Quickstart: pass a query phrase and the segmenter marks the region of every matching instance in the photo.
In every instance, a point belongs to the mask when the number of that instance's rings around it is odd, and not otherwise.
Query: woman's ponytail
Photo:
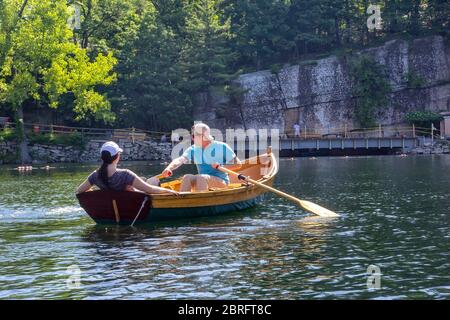
[[[107,169],[109,164],[112,164],[113,161],[117,159],[118,155],[117,153],[113,158],[111,155],[109,151],[103,151],[101,154],[101,158],[103,162],[101,166],[98,170],[98,174],[99,178],[102,182],[106,188],[109,188],[108,174],[108,170]]]

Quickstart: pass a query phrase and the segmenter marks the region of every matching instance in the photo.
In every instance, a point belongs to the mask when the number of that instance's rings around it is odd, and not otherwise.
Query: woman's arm
[[[179,195],[179,193],[175,191],[147,184],[146,182],[139,177],[136,176],[134,179],[133,184],[132,186],[135,188],[148,194],[154,193],[159,194],[164,193],[168,193],[176,195]]]
[[[90,183],[87,178],[78,188],[76,192],[76,194],[84,193],[85,192],[89,191],[92,187],[91,183]]]

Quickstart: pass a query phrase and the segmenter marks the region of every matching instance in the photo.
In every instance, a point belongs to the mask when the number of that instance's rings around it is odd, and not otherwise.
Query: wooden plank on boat
[[[116,200],[113,200],[113,207],[115,215],[116,221],[118,223],[120,223],[120,217],[119,212],[117,207],[117,203]]]

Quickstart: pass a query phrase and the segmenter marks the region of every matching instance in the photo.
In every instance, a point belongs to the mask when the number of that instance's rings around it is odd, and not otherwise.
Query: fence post
[[[304,129],[304,138],[307,139],[307,128],[305,124]]]
[[[415,125],[414,122],[412,126],[413,130],[413,138],[416,138],[416,134]]]
[[[435,128],[433,122],[431,125],[431,143],[433,147],[434,141],[434,132]]]
[[[346,140],[347,136],[347,123],[345,123],[344,128],[344,137]]]
[[[382,138],[382,126],[383,125],[379,124],[379,138]]]

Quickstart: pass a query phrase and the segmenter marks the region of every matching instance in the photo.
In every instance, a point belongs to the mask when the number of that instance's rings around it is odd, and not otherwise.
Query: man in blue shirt
[[[241,163],[232,149],[226,143],[215,141],[210,133],[210,129],[206,124],[198,123],[192,129],[194,144],[185,151],[181,157],[174,159],[162,173],[164,177],[172,176],[172,172],[182,165],[191,162],[197,165],[198,175],[184,175],[180,189],[181,192],[196,192],[207,191],[211,188],[226,188],[230,182],[228,175],[216,169],[211,165],[218,164],[222,165],[229,164],[239,164]]]

